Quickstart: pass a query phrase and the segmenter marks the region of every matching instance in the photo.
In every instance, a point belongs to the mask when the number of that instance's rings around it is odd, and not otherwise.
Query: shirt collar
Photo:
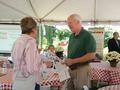
[[[82,27],[80,31],[78,33],[74,33],[74,36],[79,36],[81,32],[84,28]]]

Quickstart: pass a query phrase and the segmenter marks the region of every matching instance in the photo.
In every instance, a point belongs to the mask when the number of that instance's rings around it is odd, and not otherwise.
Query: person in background
[[[52,63],[50,59],[49,61],[49,57],[48,59],[42,52],[42,49],[38,48],[38,52],[40,57],[41,57],[42,65],[45,64],[47,68],[51,68],[52,67]]]
[[[48,48],[48,52],[53,53],[55,53],[55,49],[54,45],[49,45]]]
[[[60,43],[58,43],[58,46],[56,48],[56,55],[61,59],[63,59],[63,54],[64,50]]]
[[[0,66],[5,62],[7,61],[7,58],[3,56],[0,56]]]
[[[35,84],[36,82],[39,83],[39,65],[41,61],[39,56],[38,51],[36,47],[36,39],[35,41],[36,37],[37,29],[37,24],[35,20],[31,17],[26,17],[22,19],[20,23],[21,28],[22,32],[22,34],[14,43],[12,50],[12,58],[14,63],[13,80],[13,85],[12,90],[34,90],[35,88]]]
[[[72,32],[72,33],[69,39],[68,48],[68,58],[64,60],[63,64],[65,64],[70,67],[70,71],[71,79],[68,80],[67,85],[67,90],[83,90],[83,86],[85,85],[90,88],[91,87],[90,83],[89,70],[90,66],[89,68],[89,62],[93,59],[95,58],[96,46],[96,42],[93,36],[87,31],[82,27],[81,17],[77,14],[73,14],[71,15],[67,18],[67,22],[69,27]]]
[[[115,51],[119,53],[120,53],[120,40],[118,39],[119,37],[119,33],[118,32],[114,32],[113,34],[113,38],[109,39],[108,43],[108,47],[109,53],[111,51]]]
[[[48,46],[48,50],[45,54],[45,58],[46,57],[51,60],[58,61],[62,60],[55,54],[55,49],[54,45],[50,45]]]

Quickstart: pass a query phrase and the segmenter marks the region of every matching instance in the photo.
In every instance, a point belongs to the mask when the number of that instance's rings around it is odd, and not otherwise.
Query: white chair
[[[85,84],[83,87],[83,90],[89,90],[89,89]]]

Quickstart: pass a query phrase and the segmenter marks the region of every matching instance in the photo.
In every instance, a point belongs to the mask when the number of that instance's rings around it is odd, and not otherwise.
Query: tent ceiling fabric
[[[83,21],[116,21],[120,21],[120,9],[119,11],[120,5],[120,0],[0,0],[0,12],[1,10],[0,17],[0,21],[5,20],[11,21],[18,20],[18,21],[25,16],[31,16],[40,20],[41,18],[48,21],[65,21],[66,19],[69,15],[74,13],[82,15],[81,16]],[[50,13],[47,15],[46,14],[52,10],[56,5],[60,4],[58,3],[62,3]],[[44,17],[45,15],[47,16],[45,17]],[[32,4],[32,6],[30,5]],[[30,3],[31,1],[31,4]]]

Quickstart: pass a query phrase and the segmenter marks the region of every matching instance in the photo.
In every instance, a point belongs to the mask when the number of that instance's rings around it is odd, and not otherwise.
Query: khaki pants
[[[35,88],[35,76],[34,75],[30,75],[30,76],[26,78],[21,74],[22,73],[18,71],[18,73],[17,71],[14,75],[13,84],[12,90],[34,90]]]
[[[80,66],[80,67],[74,70],[70,70],[71,79],[70,79],[66,82],[64,86],[66,88],[63,90],[83,90],[83,86],[85,85],[90,88],[91,88],[91,84],[90,81],[91,83],[90,79],[89,74],[90,76],[89,71],[89,65],[88,64],[86,65]]]

